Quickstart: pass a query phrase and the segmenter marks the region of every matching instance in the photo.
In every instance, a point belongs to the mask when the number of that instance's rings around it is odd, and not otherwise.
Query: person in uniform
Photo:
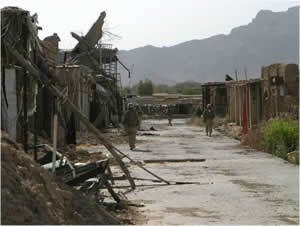
[[[168,106],[167,111],[168,125],[171,126],[172,126],[172,118],[173,120],[172,110],[170,106]]]
[[[209,104],[207,104],[207,108],[205,109],[203,113],[203,117],[206,127],[206,135],[211,137],[213,124],[213,120],[215,116],[214,112],[211,105]]]
[[[128,136],[129,141],[129,145],[130,149],[131,150],[135,149],[136,137],[137,132],[137,128],[139,124],[138,116],[133,104],[129,102],[128,106],[128,110],[125,114],[124,116],[123,123],[125,130]]]

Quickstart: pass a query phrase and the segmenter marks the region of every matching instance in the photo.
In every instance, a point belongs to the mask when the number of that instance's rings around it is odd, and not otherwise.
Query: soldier
[[[203,114],[203,118],[206,125],[206,135],[211,137],[213,124],[213,120],[215,116],[214,112],[210,104],[207,104],[207,108],[204,110]]]
[[[172,110],[170,106],[168,106],[167,111],[168,125],[171,126],[172,126],[172,118],[173,120]]]
[[[137,132],[137,128],[139,124],[138,116],[134,107],[132,103],[129,103],[128,106],[128,111],[125,113],[123,123],[125,130],[128,135],[130,150],[131,150],[135,149],[136,137]]]

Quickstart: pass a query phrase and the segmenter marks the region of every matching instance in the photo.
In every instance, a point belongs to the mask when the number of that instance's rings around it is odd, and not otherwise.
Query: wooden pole
[[[130,174],[127,168],[117,152],[123,153],[120,151],[109,142],[105,136],[101,134],[95,126],[89,122],[88,118],[87,118],[79,111],[75,105],[66,98],[64,96],[55,86],[53,86],[47,76],[42,73],[35,68],[34,68],[32,64],[27,60],[16,50],[12,48],[8,41],[4,39],[3,42],[6,46],[9,53],[15,57],[22,66],[28,70],[36,81],[43,85],[55,96],[62,99],[63,103],[68,107],[70,111],[74,112],[90,131],[94,133],[97,138],[107,149],[111,153],[118,163],[120,167],[127,177],[132,189],[135,189],[136,186],[133,179]],[[152,175],[159,179],[162,179],[156,175],[152,173]]]
[[[135,188],[135,184],[127,168],[120,158],[120,157],[115,151],[116,148],[109,142],[107,141],[106,137],[102,135],[94,125],[90,123],[88,119],[79,111],[75,105],[71,102],[54,86],[52,84],[45,74],[42,73],[31,64],[31,62],[24,58],[17,50],[13,49],[7,40],[5,39],[2,40],[10,54],[15,57],[18,61],[25,69],[29,71],[32,76],[36,81],[44,86],[55,96],[61,99],[71,112],[74,112],[90,131],[94,133],[97,138],[107,149],[111,153],[118,163],[119,163],[120,167],[127,177],[133,190]]]
[[[27,111],[27,71],[24,71],[23,84],[24,89],[23,96],[23,140],[24,150],[27,154],[28,150],[28,134]]]
[[[37,137],[37,112],[34,112],[34,160],[37,161],[37,146],[36,148],[38,140]]]
[[[121,152],[117,149],[115,150],[120,153],[122,156],[127,158],[136,165],[144,170],[155,177],[164,182],[167,184],[169,184],[169,182],[158,176],[142,166],[140,163],[135,161],[127,155]]]
[[[53,144],[52,161],[52,170],[53,174],[55,174],[56,168],[56,159],[57,143],[57,122],[58,118],[57,117],[57,101],[55,96],[54,98],[54,112],[53,129]]]

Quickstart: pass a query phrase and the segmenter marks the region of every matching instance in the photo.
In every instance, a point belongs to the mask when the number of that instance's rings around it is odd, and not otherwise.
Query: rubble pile
[[[123,131],[124,130],[120,130],[118,131],[116,130],[112,131],[106,130],[107,131],[102,131],[106,137],[107,138],[115,144],[126,144],[128,141],[127,133],[126,135]],[[77,141],[76,139],[77,144],[81,145],[83,144],[100,145],[102,144],[93,133],[92,133],[88,131],[86,132],[78,132]]]
[[[118,224],[118,221],[108,213],[98,204],[93,200],[91,200],[78,191],[56,180],[51,173],[43,169],[32,159],[30,155],[26,154],[23,149],[3,132],[1,133],[1,155],[2,159],[1,170],[1,178],[2,182],[1,191],[2,200],[1,217],[2,224]]]
[[[100,152],[90,153],[86,150],[84,150],[85,146],[81,146],[77,147],[74,145],[69,145],[69,146],[59,149],[60,153],[61,153],[67,157],[71,162],[75,163],[80,162],[82,163],[87,162],[91,162],[105,159],[107,157],[104,153]]]

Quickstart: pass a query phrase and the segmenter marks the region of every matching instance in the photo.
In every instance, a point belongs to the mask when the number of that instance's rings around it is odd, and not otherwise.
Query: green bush
[[[196,117],[200,117],[199,118],[201,117],[203,112],[202,113],[201,107],[198,107],[194,113],[195,118]]]
[[[287,155],[288,153],[299,149],[299,126],[298,121],[288,120],[276,119],[266,124],[263,131],[265,148],[274,155],[275,155],[284,159],[287,159]]]

